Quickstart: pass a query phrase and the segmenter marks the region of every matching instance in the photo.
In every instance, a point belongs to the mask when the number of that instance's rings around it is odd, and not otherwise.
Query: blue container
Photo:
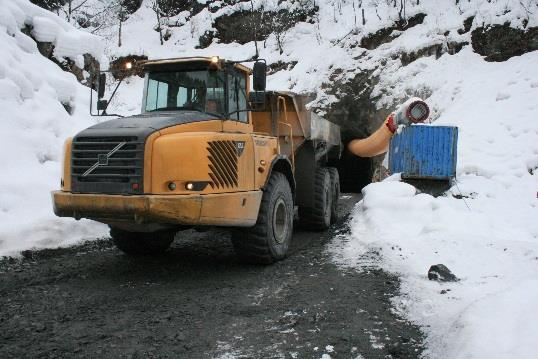
[[[457,149],[458,127],[442,126],[413,125],[404,128],[402,132],[394,136],[391,141],[389,151],[389,171],[392,173],[402,173],[402,178],[421,179],[450,180],[456,176]]]

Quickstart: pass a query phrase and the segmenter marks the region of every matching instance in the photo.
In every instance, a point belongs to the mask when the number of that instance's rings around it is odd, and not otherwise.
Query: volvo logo
[[[108,154],[99,154],[98,157],[98,163],[100,166],[104,166],[108,165]]]
[[[97,168],[101,166],[107,166],[108,164],[109,158],[126,144],[126,142],[121,142],[113,149],[109,152],[105,154],[99,154],[98,157],[98,161],[85,171],[82,175],[82,177],[85,177],[91,173]]]

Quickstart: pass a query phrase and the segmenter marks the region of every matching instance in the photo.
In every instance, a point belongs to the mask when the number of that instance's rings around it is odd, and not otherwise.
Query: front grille
[[[238,186],[238,156],[236,147],[234,141],[209,141],[207,149],[208,153],[209,167],[210,172],[208,174],[212,181],[210,184],[212,188],[232,188]]]
[[[137,136],[107,136],[105,137],[76,137],[73,142],[72,151],[72,187],[73,192],[92,193],[130,193],[134,194],[142,192],[144,142],[139,140]]]

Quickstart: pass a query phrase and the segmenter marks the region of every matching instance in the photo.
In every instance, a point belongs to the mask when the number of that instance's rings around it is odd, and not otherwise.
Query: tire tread
[[[328,167],[329,172],[331,180],[331,185],[333,192],[332,200],[331,217],[331,224],[337,223],[338,218],[338,205],[340,194],[340,184],[339,173],[336,167]]]
[[[328,176],[328,170],[326,167],[321,167],[316,170],[314,178],[314,190],[313,197],[314,195],[313,207],[299,207],[299,221],[302,226],[308,229],[319,231],[326,230],[331,224],[325,222],[325,210],[324,197],[326,186],[330,186],[331,182],[326,180],[327,176],[330,180],[330,172]]]
[[[268,233],[269,227],[267,226],[270,207],[271,195],[275,188],[283,182],[289,185],[288,181],[284,174],[275,171],[271,176],[265,189],[263,194],[257,221],[254,227],[235,230],[232,236],[232,240],[235,252],[241,261],[254,264],[270,264],[282,258],[275,258],[267,242]],[[289,190],[291,196],[291,187]]]

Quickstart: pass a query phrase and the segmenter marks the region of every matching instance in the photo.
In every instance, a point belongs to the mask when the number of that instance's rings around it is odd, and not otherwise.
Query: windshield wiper
[[[223,116],[222,114],[206,111],[198,108],[190,107],[162,107],[164,108],[159,108],[147,111],[148,112],[164,111],[183,110],[195,111],[211,115],[220,118],[224,117]]]
[[[192,110],[195,108],[185,107],[180,107],[170,106],[172,107],[167,107],[157,108],[152,110],[146,111],[148,112],[163,111],[180,110]]]

